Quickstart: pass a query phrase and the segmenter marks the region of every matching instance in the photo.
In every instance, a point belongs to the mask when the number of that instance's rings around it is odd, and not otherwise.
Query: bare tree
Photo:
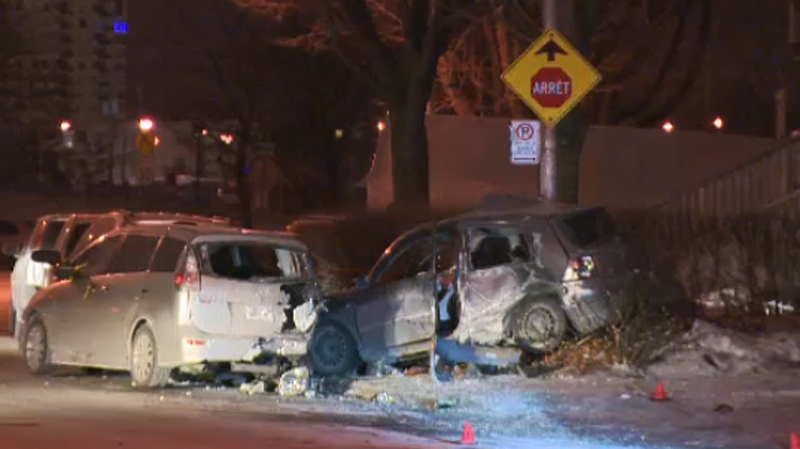
[[[313,49],[330,49],[387,104],[390,116],[394,198],[396,203],[404,206],[427,204],[429,197],[428,145],[425,123],[425,116],[437,72],[439,58],[446,50],[450,41],[467,21],[467,12],[487,2],[463,0],[232,0],[247,10],[307,26],[300,37],[284,40],[284,44],[306,46]]]
[[[197,97],[198,92],[211,93],[208,97],[194,99],[204,110],[204,114],[215,108],[220,118],[234,118],[239,126],[234,144],[235,149],[234,176],[242,224],[247,227],[252,226],[253,218],[252,206],[253,196],[249,165],[254,143],[259,137],[258,125],[267,113],[265,105],[273,91],[271,87],[279,73],[277,69],[282,64],[281,55],[271,51],[274,47],[272,43],[276,37],[270,23],[259,17],[237,7],[226,0],[210,0],[200,3],[190,0],[175,0],[168,6],[184,26],[176,29],[175,39],[193,52],[194,58],[187,58],[182,61],[190,66],[181,69],[183,75],[194,72],[191,80],[187,80],[183,94]]]

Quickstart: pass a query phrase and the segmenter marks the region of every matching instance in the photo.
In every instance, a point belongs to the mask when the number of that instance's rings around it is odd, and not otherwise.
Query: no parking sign
[[[541,125],[539,121],[529,121],[512,121],[510,128],[511,156],[511,163],[515,165],[535,165],[539,164],[541,150],[540,129]]]

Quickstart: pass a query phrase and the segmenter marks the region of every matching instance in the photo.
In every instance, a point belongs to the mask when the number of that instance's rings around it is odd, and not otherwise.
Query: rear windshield
[[[574,245],[578,247],[590,246],[601,242],[618,235],[618,230],[612,217],[603,209],[591,209],[566,216],[559,220],[559,227],[567,239]]]
[[[249,280],[269,278],[305,278],[310,276],[311,272],[307,253],[260,242],[214,242],[202,244],[200,248],[200,255],[202,259],[204,272],[213,274],[219,277],[242,280]]]

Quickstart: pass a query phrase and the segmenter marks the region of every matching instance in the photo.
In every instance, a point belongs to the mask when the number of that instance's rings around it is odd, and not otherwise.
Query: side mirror
[[[2,253],[7,256],[16,258],[21,254],[22,250],[21,245],[17,244],[13,244],[9,243],[2,246]]]
[[[368,276],[359,276],[355,281],[355,287],[358,289],[364,289],[368,287],[369,285],[369,281],[367,277]]]
[[[41,263],[46,263],[52,266],[57,266],[61,261],[61,255],[58,251],[50,250],[36,250],[31,255],[31,259],[36,262]]]

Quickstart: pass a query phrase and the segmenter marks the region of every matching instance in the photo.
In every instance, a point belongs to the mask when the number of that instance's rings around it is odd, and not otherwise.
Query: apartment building
[[[18,123],[41,124],[52,122],[56,127],[59,120],[68,120],[79,128],[122,116],[125,110],[124,100],[127,93],[126,70],[126,39],[128,31],[125,0],[4,0],[0,4],[3,8],[0,14],[7,15],[16,27],[22,46],[8,65],[4,76],[0,77],[0,107],[6,115],[10,114]]]

